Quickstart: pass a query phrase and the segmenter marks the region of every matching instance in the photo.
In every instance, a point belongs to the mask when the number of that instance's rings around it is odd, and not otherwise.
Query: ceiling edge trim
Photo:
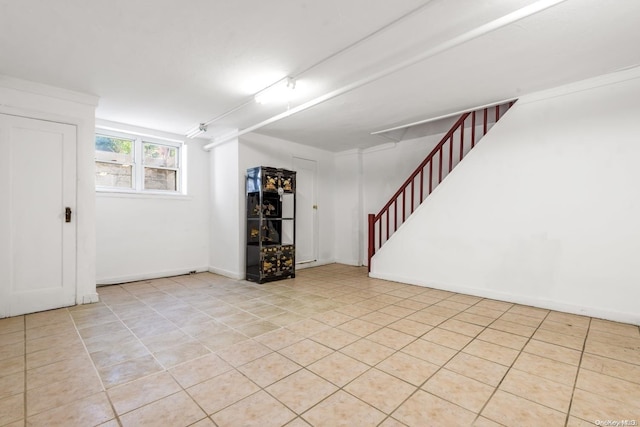
[[[95,95],[69,90],[36,82],[17,78],[5,75],[0,75],[0,86],[5,88],[59,99],[64,101],[68,101],[88,105],[94,107],[98,106],[99,97]]]

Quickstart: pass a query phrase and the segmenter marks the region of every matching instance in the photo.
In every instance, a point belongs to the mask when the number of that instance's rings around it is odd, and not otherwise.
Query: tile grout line
[[[273,398],[288,409],[295,414],[294,418],[302,418],[302,415],[318,405],[338,392],[343,388],[339,387],[333,392],[323,398],[319,401],[312,405],[308,408],[299,413],[276,397],[276,396],[269,392],[266,388],[271,386],[286,378],[287,378],[303,370],[305,370],[312,374],[317,376],[332,385],[336,386],[336,385],[324,378],[318,375],[303,365],[302,369],[288,375],[261,389],[263,391]]]
[[[82,336],[81,335],[73,315],[69,311],[69,315],[74,326],[74,328],[86,353],[88,358],[92,365],[94,369],[95,374],[97,377],[113,413],[118,426],[123,427],[118,414],[108,393],[106,388],[93,359],[90,354]],[[105,304],[105,305],[111,311],[110,307]]]
[[[198,422],[210,416],[207,413],[200,405],[177,380],[170,371],[168,367],[167,369],[155,356],[154,353],[150,350],[124,321],[118,314],[114,312],[110,305],[106,304],[109,309],[119,320],[124,326],[144,347],[163,370],[164,371],[154,372],[124,383],[116,385],[114,387],[122,386],[151,376],[156,375],[160,372],[167,372],[180,388],[181,390],[163,397],[147,403],[139,407],[126,412],[123,415],[130,413],[157,402],[167,397],[172,396],[178,393],[183,392],[192,400],[205,415],[205,417],[195,422]],[[163,318],[173,324],[172,322],[154,308],[123,287],[122,289],[138,301],[147,306]],[[110,403],[120,426],[122,426],[120,416],[113,406],[109,393],[105,390]],[[174,324],[179,329],[186,334],[180,327]],[[162,292],[168,295],[167,293],[158,289],[158,291]],[[174,281],[176,283],[182,286],[182,284]],[[191,335],[187,334],[189,336],[193,338]],[[205,354],[200,357],[206,356]]]
[[[171,323],[184,334],[193,339],[199,342],[198,338],[183,330],[183,328],[162,314],[157,308],[145,301],[139,298],[134,294],[123,288],[124,291],[129,293],[133,297],[141,303],[148,307],[164,319]],[[177,297],[171,293],[151,285],[155,290],[173,298],[180,302],[188,305],[198,311],[204,314],[212,320],[218,322],[216,319],[201,309],[193,305],[189,302]],[[149,352],[159,364],[159,365],[163,367],[165,372],[169,373],[175,381],[175,377],[171,373],[169,368],[167,368],[156,359],[153,352],[144,344],[138,336],[124,321],[119,315],[113,312],[124,325],[138,340]],[[173,368],[197,359],[207,356],[207,353],[189,361],[186,361],[170,367]],[[234,304],[221,300],[223,303],[228,304],[246,313],[250,313]],[[181,283],[171,279],[168,279],[187,290],[192,290],[192,289]],[[211,352],[210,354],[216,354],[218,353],[202,343],[201,344]],[[239,333],[239,331],[229,325],[219,322],[225,326]],[[204,281],[202,282],[208,285],[204,287],[212,288],[212,284]],[[238,371],[235,366],[231,368],[244,376],[243,372]],[[157,373],[153,373],[140,378],[136,378],[136,380],[144,378],[155,374]],[[251,337],[247,337],[246,341],[254,339]],[[187,390],[178,383],[183,391]],[[239,292],[235,292],[232,294],[239,294]],[[206,411],[203,411],[206,415]],[[233,345],[232,343],[229,347]],[[173,346],[173,348],[178,346]]]
[[[391,414],[397,410],[401,406],[409,399],[431,378],[440,371],[441,367],[433,373],[424,381],[419,386],[415,386],[407,381],[394,375],[380,369],[376,367],[381,363],[390,358],[394,355],[401,352],[401,350],[409,345],[414,343],[421,339],[425,335],[443,323],[454,318],[456,316],[464,311],[459,312],[454,314],[436,325],[431,325],[421,322],[417,322],[431,327],[431,329],[423,334],[416,337],[410,342],[405,345],[399,349],[396,349],[383,344],[377,343],[384,346],[394,351],[393,353],[381,360],[373,366],[369,366],[367,370],[361,374],[357,376],[343,386],[338,389],[334,394],[341,390],[369,406],[374,406],[369,403],[354,395],[344,388],[362,376],[367,372],[368,372],[372,369],[377,369],[387,374],[416,388],[413,392],[409,394],[410,395],[399,404],[388,414],[381,411],[385,416],[378,425],[380,425],[392,416]],[[399,318],[393,322],[386,325],[382,325],[376,324],[376,326],[381,326],[380,328],[373,332],[363,337],[359,337],[359,340],[364,339],[369,336],[378,331],[385,328],[389,328],[389,325],[394,323],[400,320],[406,319],[417,312],[433,306],[439,303],[460,294],[454,292],[453,294],[434,303],[429,304],[425,307],[421,309],[413,311],[413,313],[404,316]],[[403,301],[409,299],[413,297],[427,292],[431,290],[437,290],[433,288],[426,288],[425,291],[418,294],[413,295],[409,297],[402,298],[394,303],[391,303],[386,306],[379,309],[374,310],[368,314],[375,312],[380,312],[380,310],[391,305],[396,305],[397,302]],[[465,310],[472,307],[485,299],[481,298],[473,304],[469,305]],[[340,349],[335,351],[345,354],[340,351],[345,346]],[[397,331],[410,335],[412,335],[402,331]],[[387,295],[390,293],[384,293],[380,295]],[[327,396],[323,401],[331,396]],[[451,360],[455,355],[448,359]],[[362,316],[357,318],[361,320]],[[310,408],[305,411],[306,412],[312,408]],[[487,328],[485,326],[483,330]],[[448,332],[454,332],[453,330]],[[457,355],[461,350],[458,351]],[[391,329],[395,331],[395,329]],[[349,357],[349,355],[345,355]],[[374,408],[378,410],[378,408]]]
[[[446,369],[445,365],[458,355],[463,352],[465,348],[475,341],[480,334],[488,329],[493,323],[499,319],[512,308],[511,307],[505,311],[497,318],[487,325],[483,327],[482,331],[481,331],[451,357],[435,372],[426,380],[418,387],[419,390],[434,376],[443,369]],[[488,403],[491,399],[495,393],[503,379],[507,374],[510,368],[505,372],[505,373],[499,383],[495,386],[494,390],[483,406],[478,412],[474,418],[474,423],[476,422],[484,408]],[[455,405],[461,408],[470,412],[474,412],[468,409],[463,407],[456,403],[450,401],[434,394],[424,389],[423,391],[443,400],[447,402]],[[465,311],[481,302],[486,300],[491,301],[491,299],[486,298],[482,298],[482,299],[468,307]],[[465,377],[473,380],[478,381],[476,380],[465,375],[459,374]],[[485,384],[484,382],[480,381],[479,382]],[[490,361],[490,362],[497,363],[497,362]],[[488,360],[483,358],[481,359]],[[450,320],[450,318],[446,320]],[[476,356],[480,358],[482,357]]]
[[[140,338],[111,307],[109,304],[105,304],[109,309],[123,325],[149,353],[158,364],[166,372],[170,374],[169,370],[186,362],[177,364],[170,367],[166,367],[159,361],[155,355]],[[148,307],[165,320],[169,322],[177,328],[178,330],[194,340],[201,342],[197,338],[183,330],[183,328],[172,321],[165,316],[154,307],[149,304],[124,288],[121,288],[138,301]],[[158,373],[159,372],[154,372],[124,383],[116,385],[117,386],[123,385],[139,379],[145,378]],[[152,285],[157,291],[170,296],[178,301],[185,302],[179,298],[159,289]],[[170,278],[166,278],[187,289],[190,289],[178,282]],[[200,343],[212,353],[216,355],[216,352],[204,344]],[[192,307],[215,320],[209,315],[196,307]],[[127,361],[134,360],[135,359],[129,359],[117,363],[122,363]],[[179,345],[168,347],[173,349]],[[163,333],[152,335],[153,336],[159,336]],[[197,358],[206,356],[206,354],[198,357]],[[190,306],[190,303],[185,303]]]
[[[422,389],[425,384],[439,372],[443,369],[446,364],[459,354],[460,354],[465,347],[475,340],[475,337],[471,341],[461,348],[445,362],[435,371],[419,385],[417,386],[415,390],[381,421],[378,425],[380,425],[386,421],[387,419],[392,418],[395,420],[392,415],[413,396],[420,390],[430,394],[433,396],[433,394],[427,391]],[[414,341],[401,348],[406,348],[407,346],[416,342],[432,330],[436,328],[440,325],[472,307],[476,306],[478,304],[487,298],[482,298],[473,304],[468,307],[463,311],[457,313],[444,320],[436,325],[430,330],[418,337]],[[454,294],[438,302],[446,300],[456,295],[460,295],[458,293],[454,293]],[[445,399],[444,400],[461,408],[467,410],[459,405],[449,401]],[[424,308],[427,308],[433,306],[438,303],[434,303]],[[483,327],[482,331],[486,330],[488,327],[488,325]],[[386,360],[392,356],[391,355],[382,361]],[[439,396],[435,396],[438,398],[443,399]],[[399,352],[403,349],[395,351]],[[481,333],[483,332],[479,332],[478,335]]]
[[[79,338],[82,345],[94,369],[96,375],[98,379],[103,390],[106,392],[106,388],[99,373],[98,369],[90,354],[86,345],[83,338],[80,333],[74,317],[69,313],[71,319],[74,326],[74,329]]]
[[[301,368],[292,373],[287,375],[284,377],[279,379],[273,383],[265,387],[258,386],[263,391],[273,398],[278,402],[295,414],[294,418],[299,418],[306,421],[303,417],[303,414],[306,413],[317,406],[337,393],[342,390],[347,393],[349,393],[345,390],[343,390],[344,386],[340,386],[310,370],[309,366],[320,361],[321,360],[325,359],[334,354],[340,352],[341,354],[340,349],[347,346],[344,346],[340,348],[335,350],[327,345],[314,340],[310,338],[318,333],[310,335],[305,334],[303,339],[291,345],[294,345],[304,340],[308,340],[332,350],[332,352],[318,359],[306,366],[301,365],[298,362],[283,354],[281,354],[279,350],[272,350],[272,352],[276,353],[301,367]],[[304,370],[318,377],[337,388],[336,390],[318,401],[306,409],[299,413],[285,403],[281,401],[278,397],[269,392],[267,388],[301,371]],[[332,326],[326,323],[316,319],[312,316],[313,317],[308,317],[304,320],[315,320],[329,327],[317,333],[322,332],[326,330],[334,329],[338,329],[337,326]],[[282,327],[294,333],[298,333],[290,330],[285,327]],[[352,396],[361,401],[357,396]],[[343,304],[344,307],[351,304]],[[364,337],[359,337],[360,338],[357,340],[364,339]],[[357,378],[364,374],[364,373],[355,377]],[[253,382],[252,380],[245,376],[248,380]],[[370,406],[369,404],[363,401],[364,403]],[[344,356],[350,357],[348,354]],[[370,367],[366,372],[373,367]],[[247,399],[246,398],[240,399],[242,400]],[[334,311],[333,310],[326,310],[328,311]],[[349,320],[355,319],[354,317]],[[256,394],[256,392],[250,395]],[[242,372],[239,373],[244,375]]]
[[[477,339],[481,341],[486,342],[490,344],[499,345],[489,341],[485,341],[478,337],[480,334],[490,328],[490,326],[498,320],[505,314],[509,312],[511,308],[520,304],[513,304],[510,308],[503,312],[499,317],[495,319],[490,323],[486,325],[480,325],[462,320],[459,321],[467,323],[478,326],[482,326],[483,329],[474,336],[468,343],[459,350],[450,358],[445,363],[445,365],[455,357],[459,354],[462,353],[465,348],[472,343]],[[460,314],[465,312],[476,305],[485,300],[491,301],[491,299],[485,298],[481,298],[481,299],[470,305],[464,310],[457,313],[436,325],[431,330],[437,328],[444,323],[452,319],[456,320],[458,319],[453,319]],[[496,387],[495,385],[494,391],[487,401],[483,406],[476,416],[475,421],[480,415],[480,414],[502,382],[504,378],[510,370],[513,363],[513,361],[505,373],[500,381]],[[434,376],[443,369],[446,369],[444,365],[440,367],[428,378],[418,387],[418,391]],[[527,344],[533,337],[534,331],[519,351],[518,355],[520,355]],[[458,404],[454,402],[449,401],[439,396],[434,396],[441,399],[442,399],[463,409],[468,410],[467,408],[462,407]],[[463,294],[456,293],[438,302],[445,301],[458,295],[467,295]],[[547,311],[545,317],[540,321],[536,329],[537,330],[547,316],[549,315],[550,311]],[[454,333],[460,334],[460,332],[454,331],[447,329],[442,328],[445,330]],[[472,380],[479,381],[465,375],[461,375]],[[490,362],[497,363],[490,360],[486,359],[482,357],[476,356],[482,359],[487,360]],[[414,391],[403,403],[411,397],[415,393]],[[434,303],[424,308],[427,308],[437,304],[438,303]],[[430,331],[417,338],[420,339]],[[427,393],[434,395],[427,390],[423,390]],[[506,331],[497,330],[498,331],[507,333]],[[531,316],[524,315],[523,316],[529,317]],[[402,350],[396,350],[397,352]],[[517,358],[514,359],[514,363]],[[469,335],[461,334],[467,336]],[[398,406],[399,408],[402,404]],[[418,341],[414,340],[413,342]],[[479,382],[484,383],[480,381]]]
[[[176,379],[169,369],[165,367],[157,360],[155,356],[150,350],[122,319],[118,314],[114,312],[110,305],[105,303],[105,304],[109,309],[120,321],[136,338],[147,350],[163,369],[164,370],[159,372],[165,372],[171,376],[171,377],[180,388],[180,390],[163,397],[147,403],[139,407],[126,412],[124,413],[126,414],[130,413],[157,402],[165,398],[172,396],[183,391],[206,416],[192,423],[192,425],[205,419],[210,419],[210,418],[206,411],[201,406]],[[134,298],[154,311],[166,320],[173,323],[154,308],[127,290],[122,288],[125,292],[127,292]],[[122,384],[118,384],[116,387],[120,386],[158,374],[158,371],[135,379]],[[109,394],[105,391],[116,416],[117,421],[121,427],[122,425],[119,415],[114,408]],[[173,324],[179,329],[186,334],[179,326]],[[167,293],[158,289],[158,291],[162,292],[168,295],[171,295]],[[207,356],[203,355],[195,359],[197,359]],[[185,286],[175,281],[174,282],[182,286]],[[187,334],[189,336],[193,338],[191,335]],[[174,366],[179,366],[180,364]]]
[[[127,413],[132,412],[141,408],[152,404],[167,397],[174,395],[183,391],[205,415],[205,417],[195,422],[203,421],[201,420],[206,419],[211,419],[209,414],[207,412],[191,395],[186,388],[184,388],[171,372],[169,368],[164,367],[155,357],[155,356],[128,325],[126,325],[122,319],[112,310],[110,306],[108,307],[113,313],[124,325],[141,343],[145,347],[164,370],[163,372],[167,372],[172,378],[177,383],[181,390],[177,392],[164,397],[145,404],[138,408],[132,410]],[[146,302],[138,298],[136,295],[129,292],[125,289],[122,289],[127,292],[132,296],[155,312],[160,316],[174,325],[182,332],[191,338],[199,342],[199,340],[195,337],[185,331],[178,325],[173,322],[167,318],[154,307],[150,305]],[[191,305],[189,302],[185,302],[179,298],[157,288],[156,289],[160,292],[162,292],[176,299],[181,302],[183,302],[210,317],[213,321],[218,321],[205,312],[196,307]],[[231,369],[224,373],[234,371],[243,376],[248,380],[255,384],[256,383],[249,378],[235,366],[231,366]],[[244,397],[241,401],[257,393],[262,390],[266,392],[264,388],[257,384],[255,385],[261,389]],[[170,367],[173,368],[197,359],[207,356],[208,355],[203,355],[196,358]],[[122,385],[157,374],[156,372],[125,383],[121,384]],[[210,351],[212,352],[208,354],[213,354],[217,355],[217,353],[207,346],[201,343],[201,344]],[[216,413],[221,411],[232,405],[232,403],[223,408],[219,409]],[[173,281],[177,284],[186,288],[187,287],[178,282]],[[226,326],[235,331],[240,333],[240,332],[229,326],[225,324]],[[252,337],[248,337],[248,340],[255,341]],[[247,311],[237,307],[239,309],[245,312]],[[226,348],[230,347],[234,344],[227,346]],[[276,352],[270,349],[272,353]],[[212,285],[208,283],[209,287]],[[261,343],[256,341],[259,345]],[[234,304],[229,304],[232,305],[236,307]],[[282,329],[283,327],[277,328]],[[250,363],[250,361],[246,363]]]
[[[546,314],[539,323],[532,334],[528,338],[527,340],[519,351],[518,354],[508,368],[498,383],[490,396],[479,411],[475,419],[474,418],[474,423],[478,420],[484,410],[496,393],[504,380],[511,370],[513,366],[518,359],[524,351],[524,349],[527,345],[533,338],[535,334],[540,328],[542,324],[547,318],[551,312],[549,309]]]
[[[487,329],[488,329],[491,324],[492,324],[506,313],[508,313],[510,309],[506,311],[502,313],[502,314],[499,318],[495,319],[489,324],[485,326],[483,325],[477,325],[479,326],[483,326],[483,327],[482,331],[475,335],[467,345],[468,345],[475,341],[475,340],[479,340],[484,341],[478,338],[479,333],[480,334]],[[445,320],[432,327],[430,330],[432,330],[438,327],[444,323],[452,319],[461,313],[462,313],[477,304],[484,299],[480,299],[480,300],[468,307],[463,311],[455,314],[449,317]],[[400,300],[392,303],[387,304],[385,307],[381,307],[377,309],[372,311],[373,312],[378,312],[384,308],[389,306],[392,305],[396,305],[396,303],[400,302],[400,301],[409,299],[412,297],[405,297]],[[532,335],[528,337],[527,341],[522,347],[519,351],[518,356],[522,353],[524,352],[524,348],[533,338],[533,334],[535,334],[535,330]],[[344,390],[344,387],[338,387],[338,390],[326,397],[316,404],[316,405],[323,401],[334,394],[341,390],[351,395],[348,391]],[[396,292],[392,290],[386,293],[381,293],[376,296],[370,296],[364,300],[361,301],[363,301],[375,299],[377,296],[382,295],[387,295],[391,292]],[[327,311],[337,310],[339,308],[350,305],[352,304],[345,303],[341,303],[342,305],[341,307],[337,307],[332,309],[326,310]],[[411,343],[418,341],[417,340],[422,338],[426,333],[416,337],[413,341],[412,339]],[[346,347],[347,346],[344,346],[337,350],[333,350],[332,354],[336,352],[339,352],[343,354],[345,354],[340,351]],[[281,327],[271,332],[272,332],[283,329],[286,329],[286,325],[281,325],[283,326],[277,325]],[[266,392],[266,393],[270,395],[269,392],[266,391],[266,387],[257,386],[262,390]],[[397,353],[401,351],[401,349],[399,350],[394,349],[396,348],[392,348],[393,352],[392,355]],[[358,378],[364,374],[361,374],[345,385],[345,387],[353,381],[354,381]],[[376,365],[371,366],[370,364],[369,366],[366,372],[367,372],[373,368],[376,368]],[[255,337],[249,337],[250,340],[255,341],[261,344],[260,342],[255,339],[257,336]],[[315,318],[313,316],[305,315],[306,319],[311,319]],[[337,329],[337,326],[333,326],[329,324],[325,323],[327,325],[333,329]],[[366,339],[366,337],[358,336],[357,342],[359,340]],[[190,302],[186,302],[180,299],[180,298],[176,298],[179,300],[186,303],[187,305],[191,306]],[[536,328],[536,332],[540,327],[540,326],[544,320],[544,318],[538,325],[539,326]],[[238,371],[238,369],[234,367],[233,369],[234,369],[244,376],[247,377],[242,372]],[[449,297],[439,301],[438,302],[444,301],[448,299],[453,297],[454,296],[449,296]],[[386,325],[382,326],[380,327],[382,328],[389,328],[389,324]],[[363,401],[356,396],[353,396],[357,399],[369,405],[368,403]],[[311,339],[313,342],[313,339],[307,336],[306,336],[302,339]],[[466,346],[466,345],[460,350],[455,354],[459,354]],[[509,368],[505,374],[505,377],[511,369],[511,367],[509,367]],[[398,319],[399,320],[403,319],[411,315],[407,315],[403,317]],[[288,407],[282,403],[274,396],[273,396],[277,401],[281,403],[286,407]],[[435,305],[438,303],[433,303],[428,306],[424,308]],[[276,351],[280,355],[279,351],[271,349],[272,353]],[[462,321],[466,323],[474,324],[474,323],[461,320]],[[545,316],[545,318],[549,315],[550,311],[549,310]],[[315,407],[315,405],[305,410],[305,412],[312,408],[313,407]],[[419,387],[421,387],[430,379],[428,379]],[[489,398],[485,403],[485,407],[486,405],[491,398]],[[143,304],[148,305],[144,301],[140,300]],[[389,418],[390,416],[391,415],[387,415],[385,419],[385,420]],[[498,385],[494,391],[494,393],[500,385],[499,383]],[[441,369],[445,366],[441,366],[436,373]],[[304,369],[308,370],[306,366],[301,368]],[[194,306],[191,307],[193,307],[201,311],[203,311]],[[584,354],[584,342],[583,345],[583,353],[581,354]],[[245,311],[247,311],[241,308],[239,308],[240,310]],[[460,332],[453,331],[449,331],[452,332],[458,333]],[[294,374],[295,373],[291,373],[287,377]],[[431,377],[436,374],[435,373],[430,376],[431,379]],[[255,299],[259,299],[262,297],[258,297]],[[421,311],[417,309],[414,313],[418,311]],[[233,304],[230,304],[235,307],[237,307]],[[514,360],[514,361],[517,360],[517,356]],[[325,344],[319,343],[323,346]],[[213,352],[213,354],[218,354],[215,352]],[[301,371],[300,370],[300,369],[296,371],[297,372]],[[353,289],[357,289],[354,286]],[[329,300],[332,297],[328,297]],[[383,361],[381,361],[377,363],[381,363]],[[166,372],[169,369],[165,369]],[[574,385],[574,391],[575,389],[575,383]],[[483,407],[484,408],[480,410],[482,411],[485,408]],[[479,413],[476,418],[476,420],[479,415]],[[302,415],[298,415],[299,418]],[[391,357],[390,355],[386,358]],[[298,363],[294,361],[294,363],[296,363],[297,364]],[[511,363],[512,366],[514,362],[513,361],[512,364]],[[183,387],[182,389],[186,391]],[[256,393],[254,393],[250,395],[250,396],[254,394]],[[244,399],[248,397],[247,395]],[[293,411],[291,411],[295,413],[297,412]],[[312,293],[309,295],[313,295]],[[404,331],[400,331],[398,332],[402,332]],[[325,381],[327,380],[323,378]],[[405,380],[399,379],[403,381]],[[169,295],[171,294],[166,293]],[[285,357],[287,356],[282,355]],[[407,346],[402,347],[403,348]],[[331,383],[330,380],[329,383]],[[357,292],[359,291],[354,291]],[[203,357],[205,356],[200,356]],[[387,359],[382,359],[385,360]],[[186,363],[188,362],[183,362]],[[251,362],[246,362],[249,363]],[[504,380],[504,375],[503,378]]]
[[[520,348],[518,355],[519,355],[524,351],[524,347],[533,339],[533,336],[535,333],[540,327],[544,321],[551,312],[552,311],[547,310],[547,312],[545,316],[540,321],[539,319],[538,325],[534,331],[528,338],[524,345]],[[471,342],[473,342],[478,336],[481,332],[479,332],[472,340]],[[449,320],[453,318],[459,314],[459,313],[448,318],[447,320]],[[484,327],[483,331],[487,329],[491,325],[489,324]],[[510,366],[509,368],[505,374],[505,377],[511,368]],[[394,348],[394,354],[398,352],[400,350],[395,350]],[[507,311],[503,312],[503,315],[509,311],[508,309]],[[530,317],[525,314],[522,314],[523,316]],[[361,337],[358,339],[363,339],[367,337]],[[440,323],[441,324],[447,321],[446,320]],[[378,311],[382,309],[381,307],[380,309],[374,311]],[[385,325],[387,326],[383,326],[383,327],[387,327],[390,325]],[[498,385],[496,388],[497,391],[497,387],[499,387],[500,384],[498,384]],[[472,307],[474,305],[470,306],[467,309]],[[494,319],[494,323],[496,320],[498,319]],[[346,392],[348,393],[349,392],[345,390],[345,392]],[[482,325],[477,325],[480,326],[484,326]],[[450,331],[453,332],[457,332],[455,331]],[[392,305],[394,304],[396,303],[392,303]],[[430,305],[434,305],[436,304],[432,304]],[[422,337],[418,337],[418,339],[420,338]],[[512,364],[510,365],[513,365],[513,361]],[[353,396],[356,397],[357,399],[357,396]],[[438,326],[437,324],[436,328]],[[412,341],[415,342],[415,341],[416,340]],[[534,318],[536,317],[531,317]],[[494,392],[495,394],[495,389]],[[449,298],[451,298],[450,296]],[[442,301],[444,301],[443,299]],[[501,315],[500,317],[502,317]],[[537,318],[536,320],[538,320]],[[472,323],[471,321],[470,323]],[[518,335],[517,333],[516,335]],[[481,341],[483,341],[482,339]],[[369,369],[371,369],[370,367]],[[536,403],[535,401],[534,403]],[[466,309],[465,310],[466,312]],[[515,362],[515,359],[514,360]],[[504,379],[504,376],[503,377]],[[486,407],[486,404],[485,405]],[[388,416],[387,417],[388,419]],[[384,420],[383,421],[384,423]]]
[[[240,334],[244,336],[249,340],[252,340],[256,337],[251,337],[245,334],[239,329],[224,322],[219,320],[198,307],[192,305],[191,303],[162,290],[151,285],[158,291],[170,296],[181,302],[186,304],[210,318],[212,320],[228,328],[232,331]],[[176,323],[166,317],[153,306],[142,300],[136,297],[137,299],[166,320],[172,323],[177,328],[191,338],[199,342],[211,352],[216,353],[216,351],[203,343],[195,336],[185,331],[184,326],[180,326]],[[254,316],[254,314],[247,310],[237,306],[235,303],[230,303],[221,299],[217,296],[213,296],[225,304],[229,305],[239,310],[244,313]],[[235,326],[242,326],[262,321],[268,321],[267,318],[261,318],[257,316],[258,320],[237,325]],[[294,313],[274,304],[264,303],[266,304],[283,309],[287,312]],[[192,290],[181,283],[174,280],[175,283],[189,290]],[[279,327],[273,330],[273,331],[285,328],[285,326],[275,325]],[[211,288],[214,284],[202,281],[206,283],[208,288]],[[240,291],[236,292],[233,292],[232,295],[240,295]],[[250,299],[252,300],[264,298],[261,296]],[[138,336],[130,329],[133,334]],[[259,289],[256,286],[255,289]]]
[[[517,396],[512,393],[505,391],[505,393],[511,394],[538,405],[540,405],[558,412],[562,412],[557,409],[529,399],[526,397]],[[569,363],[558,361],[554,359],[549,358],[545,356],[539,355],[532,353],[525,352],[523,347],[520,353],[524,353],[523,352],[549,360],[564,364],[566,365],[579,367],[577,365],[573,365]],[[554,345],[576,351],[574,348],[562,346],[563,345],[544,342],[547,344]],[[548,315],[554,312],[559,313],[563,313],[565,312],[560,312],[553,310],[549,310]],[[558,334],[562,335],[571,336],[575,336],[559,332]],[[591,323],[592,318],[588,316],[581,316],[582,317],[587,317]],[[536,374],[529,374],[539,378],[543,378]],[[527,342],[527,343],[533,339],[533,334]],[[548,379],[550,381],[556,383],[556,381]],[[513,369],[520,371],[520,369],[514,368]],[[539,326],[536,331],[541,328]],[[540,326],[543,325],[541,321]],[[510,366],[509,371],[512,369]],[[521,371],[526,373],[526,371]],[[575,316],[579,316],[581,315],[577,315]],[[586,341],[586,334],[585,339]],[[570,314],[572,313],[567,313]],[[554,322],[557,323],[559,322]],[[535,336],[535,331],[534,334]],[[582,357],[582,352],[581,357]]]
[[[265,387],[256,384],[261,390],[255,392],[243,398],[242,400],[254,395],[260,391],[263,391],[267,394],[273,398],[296,415],[293,419],[298,418],[304,419],[302,414],[306,413],[334,395],[340,391],[342,391],[348,394],[367,405],[372,406],[358,397],[353,395],[343,388],[354,381],[365,373],[374,368],[376,366],[369,366],[367,370],[353,379],[343,386],[340,386],[310,370],[307,366],[303,366],[294,360],[282,354],[277,350],[272,350],[272,353],[276,353],[289,360],[301,367],[301,368],[292,373]],[[326,396],[322,399],[300,413],[297,412],[268,391],[267,388],[272,385],[301,371],[304,370],[316,376],[338,388],[332,393]],[[338,349],[334,349],[322,343],[316,341],[311,338],[315,334],[309,335],[305,334],[303,340],[306,339],[310,340],[313,342],[326,347],[333,351],[329,354],[311,363],[312,364],[324,359],[338,352],[344,355],[340,350],[347,346],[344,346]],[[334,329],[338,329],[337,326],[333,326],[329,324],[316,319],[312,316],[305,319],[306,320],[310,319],[315,320],[328,326],[328,328],[324,330]],[[233,368],[246,378],[253,383],[255,383],[243,373],[237,369],[237,367]],[[232,403],[226,407],[216,411],[216,413],[221,411],[233,405]],[[342,307],[347,306],[352,304],[345,303],[341,303]],[[283,325],[282,329],[286,329],[292,332],[297,333],[294,331],[292,331],[284,326]],[[366,338],[364,337],[358,336],[358,341]],[[400,351],[394,349],[394,353]],[[380,329],[386,327],[382,325]],[[377,311],[379,310],[374,310],[370,313]],[[377,297],[376,296],[369,298],[369,299]],[[351,318],[350,320],[357,319],[355,318]],[[350,357],[348,354],[344,356]],[[331,311],[336,309],[326,310]],[[384,295],[382,292],[380,295]],[[388,304],[389,306],[394,304]],[[250,361],[246,363],[252,363]],[[384,414],[384,412],[380,411],[381,412]],[[400,320],[401,318],[397,319]],[[387,414],[384,415],[387,416]]]
[[[574,382],[568,408],[567,407],[567,412],[565,420],[565,427],[569,425],[568,424],[570,417],[571,410],[576,389],[577,385],[577,381],[580,374],[581,366],[585,351],[586,347],[586,343],[588,338],[591,325],[593,318],[589,316],[589,322],[583,343],[577,370],[574,378]]]

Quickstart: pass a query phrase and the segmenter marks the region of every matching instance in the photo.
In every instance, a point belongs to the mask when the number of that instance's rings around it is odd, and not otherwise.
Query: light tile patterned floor
[[[0,320],[0,425],[93,426],[309,426],[428,426],[432,425],[521,426],[584,426],[607,420],[640,420],[640,336],[639,327],[420,287],[367,278],[366,269],[334,264],[299,271],[296,279],[258,285],[205,273],[99,288],[101,303]]]

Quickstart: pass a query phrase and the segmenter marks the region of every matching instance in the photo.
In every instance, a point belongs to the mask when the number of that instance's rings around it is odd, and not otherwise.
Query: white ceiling
[[[243,106],[210,126],[207,137],[219,136],[232,129],[244,129],[285,111],[287,106],[266,106],[254,104],[251,95],[288,74],[297,78],[299,93],[291,108],[329,92],[348,86],[445,44],[536,1],[532,0],[232,0],[0,0],[0,74],[29,80],[100,96],[97,118],[182,134],[199,124]],[[372,132],[485,104],[640,64],[640,0],[568,0],[451,48],[311,108],[256,130],[260,133],[334,151],[370,147],[386,141]]]

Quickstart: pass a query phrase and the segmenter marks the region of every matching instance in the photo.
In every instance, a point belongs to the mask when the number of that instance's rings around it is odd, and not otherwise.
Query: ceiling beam
[[[349,92],[413,65],[441,53],[528,17],[561,3],[567,0],[540,0],[533,3],[443,42],[413,57],[377,72],[306,102],[251,126],[213,139],[212,142],[202,148],[207,151],[220,144],[224,143],[308,109]]]

